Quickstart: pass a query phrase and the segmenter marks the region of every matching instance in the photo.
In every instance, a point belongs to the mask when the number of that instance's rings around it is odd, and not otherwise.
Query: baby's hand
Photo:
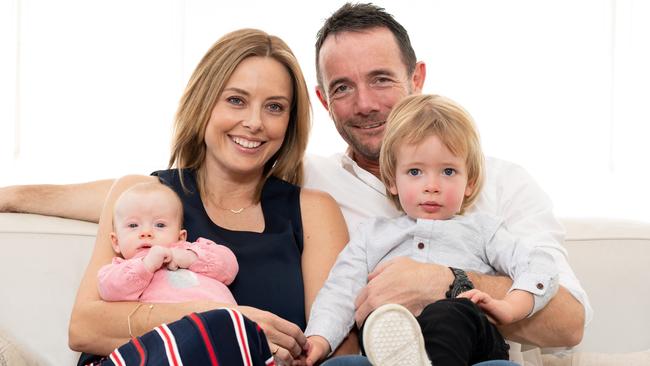
[[[498,300],[493,298],[488,294],[477,289],[474,289],[458,294],[458,298],[467,298],[480,307],[489,317],[491,321],[497,324],[509,324],[513,322],[513,311],[511,304],[503,300]]]
[[[143,259],[143,263],[145,267],[148,271],[152,273],[161,268],[163,264],[168,263],[172,259],[172,255],[171,251],[167,248],[162,246],[152,246]]]
[[[329,342],[323,337],[319,336],[308,336],[307,339],[307,355],[306,362],[308,366],[312,366],[327,356],[331,350]]]
[[[171,259],[166,267],[171,270],[176,270],[180,268],[189,268],[198,258],[196,253],[190,250],[181,248],[171,248]]]

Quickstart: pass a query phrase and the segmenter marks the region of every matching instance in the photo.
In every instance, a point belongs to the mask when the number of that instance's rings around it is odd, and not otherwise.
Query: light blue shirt
[[[405,215],[393,219],[385,218],[375,218],[362,223],[352,234],[351,240],[340,254],[327,280],[313,304],[305,335],[321,335],[329,341],[332,350],[336,349],[352,328],[354,321],[354,301],[361,290],[367,283],[367,276],[379,264],[397,257],[408,257],[420,262],[438,264],[486,274],[503,274],[513,279],[511,290],[517,289],[527,291],[534,295],[534,308],[529,316],[545,306],[558,289],[558,270],[552,256],[538,247],[535,243],[518,240],[504,229],[501,219],[482,213],[473,213],[446,220],[415,220]]]

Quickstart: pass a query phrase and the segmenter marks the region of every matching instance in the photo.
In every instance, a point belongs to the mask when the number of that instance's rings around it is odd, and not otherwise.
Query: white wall
[[[644,106],[650,98],[650,22],[650,3],[642,0],[528,0],[404,1],[387,0],[379,2],[409,30],[418,58],[428,64],[425,92],[447,95],[465,106],[474,116],[480,128],[486,153],[523,164],[553,198],[559,216],[611,216],[650,220],[645,212],[650,203],[650,174],[646,168],[650,147],[646,141],[650,124],[650,112]],[[313,42],[320,23],[344,1],[284,1],[138,0],[91,1],[75,0],[5,0],[0,3],[0,162],[2,170],[0,185],[43,182],[64,183],[149,172],[166,166],[172,117],[179,97],[193,68],[210,45],[224,33],[242,27],[256,27],[281,37],[291,46],[301,62],[309,84],[315,85]],[[345,148],[327,115],[313,94],[314,122],[310,153],[328,154]]]

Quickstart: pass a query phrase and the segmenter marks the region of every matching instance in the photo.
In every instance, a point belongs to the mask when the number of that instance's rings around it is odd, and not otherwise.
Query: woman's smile
[[[238,145],[245,148],[250,149],[254,149],[265,143],[262,141],[235,136],[230,136],[232,141]]]

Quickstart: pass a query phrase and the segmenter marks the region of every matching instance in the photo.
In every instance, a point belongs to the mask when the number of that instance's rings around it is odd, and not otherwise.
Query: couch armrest
[[[97,225],[85,222],[37,215],[0,213],[0,248],[3,260],[0,268],[0,332],[8,336],[35,365],[71,365],[76,363],[77,354],[69,349],[67,344],[68,336],[67,332],[70,314],[78,286],[93,248]]]

